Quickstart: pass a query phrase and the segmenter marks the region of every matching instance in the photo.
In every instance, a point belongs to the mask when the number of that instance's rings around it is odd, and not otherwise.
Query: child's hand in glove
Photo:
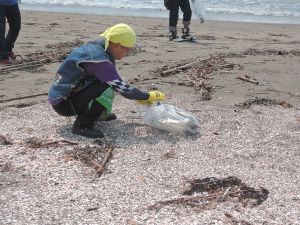
[[[138,100],[136,101],[140,104],[148,104],[150,105],[154,103],[154,102],[163,101],[165,100],[165,94],[159,91],[152,91],[148,92],[149,94],[149,98],[146,100]]]

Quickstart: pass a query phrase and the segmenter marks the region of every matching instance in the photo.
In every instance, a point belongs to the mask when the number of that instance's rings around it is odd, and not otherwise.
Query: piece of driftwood
[[[42,61],[35,61],[22,63],[10,65],[2,66],[0,68],[0,74],[7,73],[13,71],[19,70],[23,70],[31,68],[38,67],[42,66],[44,64],[45,60],[40,60]]]
[[[20,100],[30,98],[41,96],[48,95],[48,93],[39,93],[41,94],[32,95],[21,97],[8,99],[0,100],[0,104],[1,103],[17,100]]]
[[[30,62],[23,62],[15,64],[7,65],[0,66],[0,70],[2,70],[14,68],[23,67],[24,65],[37,64],[44,62],[42,61],[32,61]]]
[[[260,83],[258,81],[247,77],[237,76],[237,80],[238,79],[248,82],[256,84]]]
[[[42,50],[36,51],[32,53],[26,54],[24,58],[20,55],[15,55],[22,59],[23,60],[15,60],[12,65],[1,65],[0,68],[0,74],[10,73],[10,72],[18,70],[34,69],[42,66],[45,64],[53,63],[62,61],[72,50],[73,48],[77,47],[83,43],[83,41],[76,39],[75,41],[71,42],[65,42],[50,44],[46,45],[47,50]]]
[[[219,198],[224,196],[225,197],[223,192],[219,192],[219,193],[207,195],[199,195],[187,197],[181,197],[172,199],[164,200],[158,202],[154,204],[147,207],[147,209],[151,210],[159,208],[165,205],[172,204],[182,204],[194,201],[206,200],[211,199],[219,199]],[[239,193],[239,191],[235,191],[228,193],[228,191],[227,190],[226,195],[229,195]]]
[[[170,73],[174,72],[178,70],[187,68],[192,66],[200,62],[198,59],[197,61],[196,61],[186,64],[170,69],[166,70],[161,72],[161,75],[166,75]]]
[[[70,145],[74,146],[79,144],[78,143],[66,140],[48,141],[45,142],[41,139],[34,138],[30,138],[25,142],[26,146],[27,146],[31,148],[40,148],[57,147],[63,145]]]
[[[108,150],[105,155],[104,159],[102,160],[101,164],[97,163],[97,161],[96,160],[92,160],[91,162],[95,167],[96,172],[99,177],[102,173],[108,161],[108,160],[111,156],[113,150],[113,146],[110,146]]]
[[[20,67],[9,68],[7,69],[2,69],[0,70],[0,74],[1,74],[13,71],[19,70],[23,70],[32,68],[36,68],[41,66],[44,64],[40,63],[38,64],[36,64],[24,65]]]

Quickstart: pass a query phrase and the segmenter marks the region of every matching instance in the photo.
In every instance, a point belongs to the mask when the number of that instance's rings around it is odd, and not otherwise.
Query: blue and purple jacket
[[[109,52],[104,50],[105,43],[104,39],[99,39],[85,44],[84,44],[72,51],[64,61],[59,68],[56,76],[48,93],[48,100],[51,105],[56,105],[65,100],[74,92],[78,92],[82,90],[92,83],[100,81],[104,85],[109,85],[116,91],[126,98],[138,100],[146,100],[149,98],[149,94],[134,87],[129,85],[121,79],[116,70],[114,57]]]

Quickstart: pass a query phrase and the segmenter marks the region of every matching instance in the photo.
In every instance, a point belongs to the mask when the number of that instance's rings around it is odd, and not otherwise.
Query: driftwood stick
[[[0,70],[0,73],[4,74],[3,73],[17,70],[26,69],[37,67],[39,67],[43,65],[44,64],[33,64],[29,65],[24,65],[20,67],[11,68],[5,69]]]
[[[225,198],[227,194],[231,188],[232,187],[228,187],[223,194],[219,199],[219,200],[223,201]]]
[[[96,168],[97,175],[100,176],[102,173],[108,161],[108,160],[111,156],[113,150],[113,146],[110,146],[107,152],[106,153],[106,154],[100,165],[98,163],[98,166]]]
[[[237,76],[237,80],[238,79],[252,83],[256,84],[260,83],[258,81],[250,78],[245,77]]]
[[[10,69],[11,68],[15,68],[22,67],[28,65],[35,64],[39,64],[43,63],[43,60],[39,61],[34,61],[22,63],[10,65],[1,66],[0,68],[0,72],[2,70]]]
[[[174,204],[185,203],[191,201],[205,199],[209,199],[213,198],[214,199],[221,196],[221,197],[225,194],[222,192],[220,193],[203,196],[203,195],[194,196],[190,197],[181,197],[172,199],[164,200],[158,202],[154,204],[147,207],[147,209],[151,210],[156,208],[160,205]],[[233,191],[235,192],[226,193],[227,195],[231,194],[235,194],[241,192],[239,191]]]
[[[1,103],[17,100],[21,100],[24,99],[37,97],[40,96],[48,95],[48,93],[39,93],[41,94],[32,95],[21,97],[8,99],[0,100],[0,104]]]
[[[93,164],[94,168],[97,172],[98,175],[98,170],[103,167],[100,165],[102,164],[99,164],[94,158],[92,161],[91,159],[91,164]]]
[[[47,146],[52,145],[63,143],[70,145],[78,145],[78,143],[66,140],[59,140],[57,141],[53,141],[44,143],[43,146]]]
[[[173,72],[178,70],[187,68],[192,66],[200,62],[199,59],[198,61],[194,61],[194,62],[182,65],[178,67],[177,67],[167,70],[161,72],[161,75],[166,75]]]

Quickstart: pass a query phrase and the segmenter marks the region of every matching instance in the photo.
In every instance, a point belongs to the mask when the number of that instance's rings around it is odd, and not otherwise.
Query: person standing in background
[[[189,27],[191,23],[192,12],[189,0],[165,0],[164,3],[166,8],[170,11],[169,14],[169,35],[170,33],[169,39],[172,40],[178,38],[177,33],[177,24],[179,17],[179,7],[183,13],[183,20],[182,22],[184,27],[182,29],[182,38],[186,38],[190,37],[190,29]]]
[[[5,64],[10,64],[10,58],[15,59],[16,57],[13,51],[14,44],[18,37],[20,29],[21,29],[21,16],[18,4],[18,0],[0,0],[0,64],[6,65]],[[9,29],[6,36],[6,19],[9,26]]]

